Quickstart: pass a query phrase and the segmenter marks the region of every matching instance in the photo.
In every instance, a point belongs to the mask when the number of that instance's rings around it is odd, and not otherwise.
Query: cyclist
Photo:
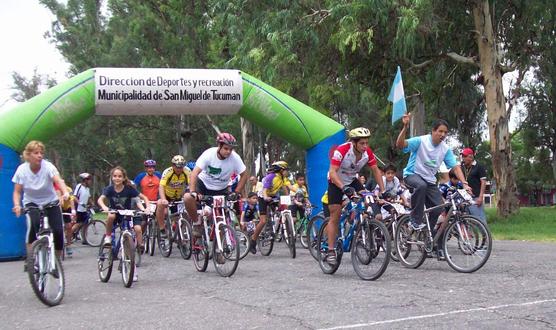
[[[290,195],[292,198],[292,203],[289,207],[293,217],[294,223],[297,222],[297,217],[299,211],[299,217],[303,218],[305,215],[305,205],[309,197],[308,192],[307,186],[305,184],[305,177],[303,173],[297,173],[295,176],[296,183],[292,185],[290,191]]]
[[[164,170],[159,185],[159,197],[156,210],[156,218],[160,229],[161,237],[164,240],[168,239],[164,219],[167,215],[169,202],[180,201],[187,189],[189,181],[189,169],[184,169],[186,162],[183,156],[179,155],[175,155],[171,160],[172,166]],[[177,213],[177,206],[175,206],[170,211],[173,213]]]
[[[92,204],[91,201],[90,187],[92,178],[92,175],[86,172],[84,172],[78,175],[81,181],[74,189],[74,194],[76,198],[77,215],[76,219],[76,223],[72,226],[71,231],[72,236],[79,231],[81,227],[89,221],[90,216],[88,210],[87,211],[88,206]],[[83,245],[87,242],[82,241]]]
[[[13,204],[14,206],[12,210],[17,217],[21,216],[22,210],[21,202],[25,206],[42,206],[53,203],[55,206],[45,209],[46,216],[48,216],[50,226],[53,232],[56,255],[61,255],[64,242],[63,219],[58,197],[54,187],[55,183],[63,193],[61,198],[68,201],[69,197],[65,183],[61,178],[58,171],[54,165],[47,160],[43,159],[45,150],[44,143],[34,140],[28,143],[25,148],[23,154],[26,163],[19,165],[11,181],[14,183],[13,198]],[[40,227],[40,214],[38,210],[30,210],[27,214],[27,234],[26,239],[27,255],[30,255],[30,250],[31,244],[36,240],[36,236]],[[23,201],[20,199],[23,192]]]
[[[254,231],[253,220],[259,216],[258,198],[257,194],[253,192],[249,192],[246,201],[243,206],[240,218],[240,226],[241,230],[246,231],[250,234]]]
[[[197,160],[194,170],[191,172],[190,189],[190,193],[185,194],[184,200],[188,214],[191,218],[193,225],[193,235],[197,237],[202,236],[203,224],[197,214],[197,205],[196,201],[201,199],[203,195],[213,196],[218,195],[227,195],[231,192],[228,189],[228,184],[233,173],[239,173],[240,179],[236,188],[231,193],[235,195],[230,197],[237,197],[243,189],[247,180],[247,176],[246,167],[241,158],[233,149],[238,146],[235,138],[231,133],[223,132],[218,134],[216,138],[217,146],[205,150]]]
[[[144,161],[145,170],[137,175],[133,181],[136,187],[151,201],[158,201],[159,185],[161,176],[160,172],[156,171],[156,160],[149,159]]]
[[[395,145],[406,153],[410,153],[409,161],[403,172],[404,180],[409,189],[413,189],[411,197],[411,220],[409,226],[414,230],[421,230],[427,225],[423,223],[424,206],[430,207],[438,205],[442,203],[442,197],[436,183],[436,174],[442,162],[449,168],[453,168],[456,176],[462,183],[466,190],[471,189],[466,181],[459,164],[457,164],[455,157],[451,149],[444,141],[448,133],[448,123],[440,119],[433,124],[431,134],[405,139],[406,132],[408,128],[411,116],[411,112],[402,117],[403,126],[399,134]],[[431,228],[435,227],[436,222],[441,210],[435,210],[430,213]]]
[[[349,141],[337,147],[333,152],[330,162],[330,167],[328,175],[328,191],[330,218],[327,228],[329,250],[326,256],[326,261],[333,266],[337,263],[336,255],[334,249],[336,239],[338,232],[339,222],[343,192],[349,187],[354,189],[358,192],[365,189],[358,177],[358,173],[365,165],[369,166],[379,187],[380,194],[384,192],[384,185],[382,180],[381,171],[377,165],[377,161],[373,152],[368,146],[368,142],[370,135],[370,131],[366,128],[361,127],[350,130],[348,133]]]
[[[252,253],[256,253],[256,241],[260,233],[263,229],[266,223],[266,216],[268,207],[268,203],[272,200],[272,198],[279,195],[280,190],[284,190],[284,193],[288,194],[288,190],[291,185],[287,177],[288,167],[288,163],[284,161],[276,161],[270,166],[268,174],[263,179],[263,188],[259,195],[259,204],[260,220],[251,238],[251,244],[250,248]]]
[[[55,189],[59,196],[60,203],[61,207],[63,213],[70,213],[71,215],[64,214],[63,217],[65,237],[66,253],[67,257],[71,257],[73,253],[73,249],[71,248],[72,240],[72,227],[76,222],[76,199],[72,192],[71,188],[67,186],[67,191],[70,197],[66,200],[63,199],[63,193],[55,183]]]

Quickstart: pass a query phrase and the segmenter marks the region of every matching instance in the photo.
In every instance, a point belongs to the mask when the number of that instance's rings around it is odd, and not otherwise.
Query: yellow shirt
[[[167,199],[177,200],[181,199],[186,190],[189,183],[189,178],[190,170],[185,167],[183,172],[179,174],[175,173],[172,167],[168,167],[162,174],[160,181],[160,185],[164,187],[165,194]]]

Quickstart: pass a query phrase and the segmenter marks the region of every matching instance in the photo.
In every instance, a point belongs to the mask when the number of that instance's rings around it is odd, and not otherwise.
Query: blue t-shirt
[[[116,192],[114,186],[110,184],[110,186],[105,187],[103,191],[103,195],[109,200],[109,207],[112,209],[132,209],[132,202],[133,198],[139,196],[139,192],[131,186],[124,186],[123,190],[119,192]]]
[[[410,157],[407,165],[404,169],[403,174],[404,178],[413,174],[417,174],[430,183],[436,183],[436,179],[435,175],[443,161],[448,168],[452,168],[458,164],[452,151],[446,143],[442,142],[437,145],[433,145],[431,134],[411,138],[405,141],[409,144],[403,150],[404,154],[410,152]]]
[[[252,206],[248,203],[244,203],[243,209],[244,215],[244,220],[245,222],[249,222],[253,220],[255,218],[256,214],[259,210],[258,204],[256,204]]]

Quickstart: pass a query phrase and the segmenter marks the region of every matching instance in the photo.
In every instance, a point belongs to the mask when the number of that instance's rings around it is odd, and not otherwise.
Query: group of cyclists
[[[268,207],[273,198],[285,193],[302,197],[294,199],[289,207],[294,217],[298,214],[303,215],[308,201],[308,191],[303,173],[295,175],[295,183],[291,184],[288,163],[281,160],[271,164],[265,177],[259,183],[256,177],[249,177],[244,162],[235,151],[237,140],[232,134],[223,132],[216,136],[216,146],[205,150],[196,161],[187,162],[183,156],[177,155],[171,159],[171,166],[160,172],[156,171],[157,162],[149,159],[144,162],[145,171],[139,174],[133,181],[129,179],[124,168],[117,166],[110,171],[111,184],[104,189],[97,202],[101,209],[106,212],[115,209],[138,209],[146,213],[154,212],[161,239],[167,242],[169,234],[165,222],[170,207],[175,207],[175,202],[183,202],[191,225],[193,237],[200,237],[204,229],[203,223],[198,215],[199,201],[205,196],[227,195],[233,199],[245,197],[238,215],[241,228],[251,227],[249,238],[251,253],[256,254],[256,243],[268,220]],[[442,162],[450,169],[454,184],[471,192],[468,182],[450,147],[444,142],[448,132],[448,123],[439,119],[433,126],[430,134],[406,139],[411,113],[402,118],[403,125],[395,145],[404,152],[410,154],[408,163],[403,172],[403,182],[396,177],[396,168],[390,165],[380,169],[373,151],[369,146],[370,130],[362,126],[348,131],[348,141],[336,147],[331,151],[327,193],[323,197],[323,204],[330,225],[326,226],[329,250],[324,255],[324,260],[331,265],[336,265],[338,261],[334,248],[338,231],[343,199],[349,188],[358,192],[366,190],[358,176],[362,169],[368,166],[376,182],[375,195],[378,199],[390,196],[404,196],[402,202],[409,207],[409,202],[400,188],[403,183],[411,192],[410,228],[417,232],[424,228],[423,211],[425,206],[429,207],[443,203],[442,194],[438,187],[436,176]],[[80,174],[80,182],[73,191],[66,186],[55,166],[44,158],[45,147],[40,141],[30,141],[23,152],[25,162],[18,167],[14,176],[13,211],[18,218],[22,213],[23,206],[34,205],[44,205],[58,200],[71,215],[64,219],[61,207],[55,206],[46,210],[54,235],[57,254],[64,248],[64,222],[66,230],[66,242],[78,229],[80,224],[87,221],[90,196],[91,175],[87,173]],[[38,214],[27,212],[28,230],[26,241],[28,246],[34,241],[39,227]],[[106,232],[102,244],[110,245],[113,225],[121,220],[122,216],[109,212],[106,223]],[[136,233],[138,250],[143,251],[141,218],[137,218],[133,224]],[[439,210],[430,217],[432,228],[443,210]],[[252,188],[246,196],[241,196],[248,179]],[[380,209],[374,211],[380,220]],[[231,178],[236,178],[232,186]]]

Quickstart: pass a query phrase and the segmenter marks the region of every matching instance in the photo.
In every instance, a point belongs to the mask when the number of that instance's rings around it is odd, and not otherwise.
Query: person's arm
[[[384,187],[384,183],[382,178],[382,174],[380,170],[377,165],[374,165],[370,167],[372,171],[375,179],[380,190],[380,194],[384,193],[385,189]]]
[[[68,189],[63,179],[58,175],[54,175],[53,178],[54,183],[57,184],[60,189],[61,193],[62,191],[62,196],[63,200],[68,200],[69,196]]]
[[[143,203],[140,202],[138,198],[137,201],[137,205],[140,210],[144,212],[145,212],[148,210],[149,200],[144,194],[140,193],[139,192],[139,196],[142,201],[143,199]]]
[[[343,189],[343,183],[340,178],[338,174],[339,166],[337,165],[332,165],[331,163],[329,170],[328,174],[329,174],[330,181],[335,185],[341,190]]]
[[[411,113],[406,113],[402,118],[403,126],[397,138],[396,142],[396,146],[398,149],[402,149],[406,147],[407,147],[408,144],[405,138],[407,130],[408,130],[411,117]]]
[[[166,200],[165,189],[165,185],[161,183],[159,185],[159,198],[163,200]]]
[[[104,195],[102,195],[98,198],[97,203],[101,208],[104,212],[108,212],[109,210],[109,209],[105,203],[104,201],[106,198],[106,196]]]
[[[241,194],[243,193],[244,188],[249,176],[247,172],[248,171],[243,171],[243,172],[238,175],[240,175],[240,179],[236,187],[235,192]]]
[[[190,193],[194,193],[198,195],[198,194],[196,191],[198,176],[201,173],[202,169],[196,166],[192,171],[190,175],[190,183],[189,190],[190,188]]]
[[[13,197],[13,204],[14,206],[12,210],[16,216],[18,218],[21,214],[22,209],[21,202],[21,197],[23,189],[23,185],[21,184],[16,184],[18,183],[14,184]]]
[[[453,169],[455,174],[458,179],[463,185],[464,189],[470,193],[472,192],[471,188],[466,180],[460,165],[458,163]]]

